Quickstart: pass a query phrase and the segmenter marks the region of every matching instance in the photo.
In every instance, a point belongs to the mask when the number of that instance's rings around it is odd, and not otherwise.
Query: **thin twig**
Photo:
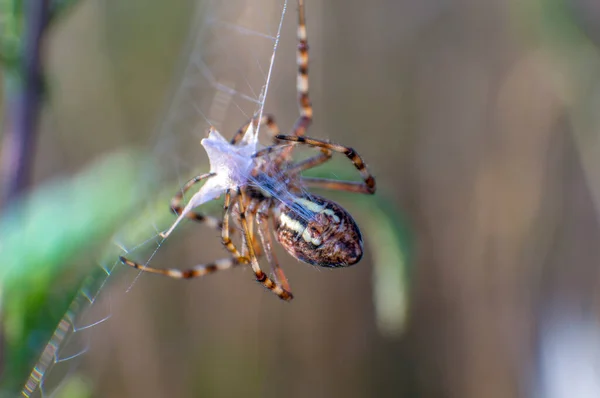
[[[24,6],[24,28],[22,60],[22,71],[17,82],[5,82],[5,111],[4,136],[2,144],[2,191],[0,204],[4,206],[24,191],[28,187],[30,180],[34,146],[43,92],[42,69],[42,44],[43,36],[49,21],[49,0],[26,0]],[[16,79],[13,75],[6,79]]]

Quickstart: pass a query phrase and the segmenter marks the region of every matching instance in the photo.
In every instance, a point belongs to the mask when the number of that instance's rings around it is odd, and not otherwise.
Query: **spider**
[[[308,91],[308,49],[305,20],[304,0],[298,0],[297,95],[300,114],[290,135],[282,135],[272,115],[255,117],[238,130],[229,143],[212,128],[203,143],[210,157],[209,144],[226,149],[218,157],[233,153],[248,167],[246,179],[238,179],[239,184],[227,186],[213,192],[220,170],[216,168],[210,172],[193,178],[171,199],[170,207],[179,217],[169,230],[161,235],[166,238],[182,218],[188,218],[211,226],[220,230],[223,244],[232,256],[211,263],[198,265],[186,270],[154,268],[134,262],[122,256],[121,262],[137,269],[179,279],[195,278],[240,265],[250,265],[258,282],[285,301],[293,298],[288,282],[273,251],[272,231],[268,224],[270,219],[277,242],[293,257],[308,264],[334,268],[350,266],[359,262],[363,254],[363,244],[360,230],[350,214],[335,202],[308,192],[306,188],[312,187],[369,194],[375,193],[375,179],[368,171],[362,158],[351,148],[304,136],[313,118],[313,111]],[[334,152],[344,154],[360,173],[363,181],[342,181],[301,176],[302,172],[329,161]],[[193,211],[200,203],[217,198],[223,191],[225,195],[222,220]],[[266,127],[274,144],[256,151],[249,138],[259,124]],[[320,149],[320,153],[299,162],[292,161],[292,151],[298,144]],[[230,237],[230,216],[241,231],[241,251],[235,246]],[[183,209],[182,205],[184,194],[201,181],[207,181]],[[273,278],[260,269],[258,258],[264,253],[271,267]],[[236,162],[231,169],[242,167]],[[255,222],[258,238],[255,233]]]

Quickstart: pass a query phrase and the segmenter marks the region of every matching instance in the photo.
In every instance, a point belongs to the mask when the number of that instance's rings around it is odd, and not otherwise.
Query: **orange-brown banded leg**
[[[298,19],[297,38],[298,42],[297,53],[297,65],[298,69],[297,80],[297,90],[298,104],[300,115],[294,126],[293,134],[297,136],[303,136],[311,123],[313,118],[313,111],[309,95],[308,64],[309,62],[307,34],[304,3],[304,0],[298,0]]]
[[[276,294],[282,299],[287,301],[292,299],[293,297],[292,293],[285,289],[278,283],[275,282],[271,279],[261,270],[257,259],[255,255],[254,249],[252,244],[247,245],[250,257],[251,265],[256,277],[257,281],[261,283],[266,288]],[[251,234],[249,230],[248,223],[246,217],[246,210],[244,202],[245,196],[241,188],[238,188],[238,195],[241,199],[238,201],[240,209],[240,222],[242,226],[243,232],[246,236],[246,242],[252,242]]]
[[[188,181],[176,195],[171,200],[170,206],[172,211],[177,215],[181,215],[183,208],[182,204],[184,195],[191,187],[205,179],[214,175],[214,173],[209,173],[197,176]],[[190,212],[185,216],[188,218],[198,222],[205,223],[211,227],[221,230],[222,226],[222,222],[218,218],[205,215],[198,212]]]
[[[227,249],[239,262],[244,263],[248,263],[248,257],[241,255],[233,243],[230,237],[229,226],[229,219],[231,206],[232,202],[231,193],[229,189],[225,193],[224,208],[224,213],[222,225],[222,243]],[[235,199],[236,200],[240,199],[238,195]]]
[[[251,207],[252,207],[252,201],[246,209],[247,215],[247,220],[248,226],[252,239],[255,240],[253,234],[254,223],[254,219]],[[250,258],[249,253],[248,247],[248,243],[246,239],[246,235],[242,233],[241,236],[241,255],[248,259]],[[239,219],[239,207],[238,209],[238,213],[237,224],[241,226],[241,223]],[[256,249],[256,244],[252,246]],[[234,217],[235,219],[235,212]],[[238,205],[239,206],[239,202]],[[257,255],[258,258],[258,254]]]
[[[284,143],[282,144],[275,144],[271,146],[263,148],[251,155],[252,158],[258,158],[273,154],[278,154],[277,159],[286,158],[295,145],[289,144]]]
[[[320,154],[297,163],[289,167],[286,171],[290,173],[299,173],[303,171],[311,169],[320,165],[330,160],[332,156],[332,152],[329,150],[321,147],[321,152]]]
[[[332,154],[330,150],[321,147],[321,154],[312,157],[287,167],[286,172],[298,173],[315,167],[326,162],[331,158]],[[275,144],[275,145],[263,148],[252,155],[253,158],[257,158],[271,154],[279,151],[291,149],[295,143],[291,143],[289,144]]]
[[[270,207],[270,201],[265,201],[260,207],[257,213],[258,232],[262,243],[267,260],[271,266],[275,282],[280,284],[287,292],[291,291],[288,281],[284,273],[279,264],[273,249],[273,243],[272,236],[269,230],[268,222]]]
[[[259,206],[261,202],[252,200],[251,199],[246,209],[246,210],[249,229],[252,235],[253,242],[253,246],[256,257],[259,258],[263,253],[261,245],[259,241],[254,234],[254,222]],[[243,240],[242,245],[242,255],[247,258],[249,258],[249,254],[247,250],[247,245],[245,242],[245,237],[243,233],[242,235]]]
[[[288,135],[279,135],[275,138],[284,141],[294,142],[300,144],[305,144],[310,146],[322,148],[335,152],[341,153],[350,159],[363,178],[364,191],[360,190],[360,192],[371,193],[369,194],[375,193],[376,189],[375,179],[368,170],[363,160],[357,152],[352,148],[323,141],[307,137],[300,137]]]
[[[120,255],[120,261],[124,264],[143,271],[166,276],[177,279],[189,279],[203,276],[222,270],[228,269],[238,265],[240,265],[240,263],[237,259],[229,257],[211,263],[199,265],[186,270],[170,269],[160,269],[147,266],[134,262]]]
[[[354,181],[343,181],[320,178],[306,177],[302,177],[302,181],[307,187],[324,189],[342,191],[357,193],[371,194],[373,193],[365,183],[361,181],[358,182]]]
[[[242,138],[246,132],[249,126],[253,123],[256,125],[266,126],[269,133],[273,138],[280,133],[279,127],[277,125],[273,116],[268,114],[263,116],[258,123],[255,117],[242,126],[236,133],[230,142],[230,143],[234,145],[238,143]]]

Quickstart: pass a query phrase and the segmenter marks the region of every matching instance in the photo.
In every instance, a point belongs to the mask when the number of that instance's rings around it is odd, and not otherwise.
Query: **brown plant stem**
[[[43,93],[42,62],[42,46],[43,36],[49,21],[49,0],[26,0],[24,6],[24,27],[20,74],[5,73],[5,118],[1,157],[2,161],[2,173],[1,178],[2,188],[0,202],[3,208],[29,186],[31,175],[31,168],[34,158],[33,153]]]

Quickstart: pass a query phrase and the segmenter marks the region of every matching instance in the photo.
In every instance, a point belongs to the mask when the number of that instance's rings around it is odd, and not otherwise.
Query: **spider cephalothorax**
[[[303,136],[312,121],[313,110],[308,95],[308,53],[303,0],[298,0],[298,41],[297,58],[298,68],[297,89],[300,115],[290,135],[281,135],[273,117],[268,115],[252,119],[237,132],[229,143],[213,128],[202,142],[212,163],[210,172],[191,179],[171,200],[171,209],[179,216],[170,229],[160,235],[165,239],[184,217],[205,223],[220,230],[223,244],[232,256],[206,264],[197,265],[187,270],[153,268],[119,257],[123,263],[142,270],[175,278],[193,278],[240,265],[250,265],[258,282],[285,300],[292,299],[290,287],[273,251],[273,234],[290,255],[308,264],[337,268],[356,264],[363,257],[363,243],[359,228],[349,213],[335,202],[307,192],[312,187],[350,192],[373,194],[375,190],[375,179],[368,171],[362,158],[351,148]],[[342,181],[301,176],[303,171],[316,167],[330,160],[333,153],[343,154],[351,161],[362,177],[362,181]],[[225,197],[222,220],[195,212],[195,208],[222,195]],[[303,145],[320,149],[318,154],[296,163],[292,156],[294,146]],[[259,149],[258,138],[259,125],[266,127],[273,141],[273,146]],[[230,238],[230,217],[241,231],[241,246],[240,251]],[[182,208],[183,196],[190,188],[201,181],[207,181],[190,199],[186,206]],[[264,253],[272,271],[272,278],[266,275],[259,266],[258,257]]]

